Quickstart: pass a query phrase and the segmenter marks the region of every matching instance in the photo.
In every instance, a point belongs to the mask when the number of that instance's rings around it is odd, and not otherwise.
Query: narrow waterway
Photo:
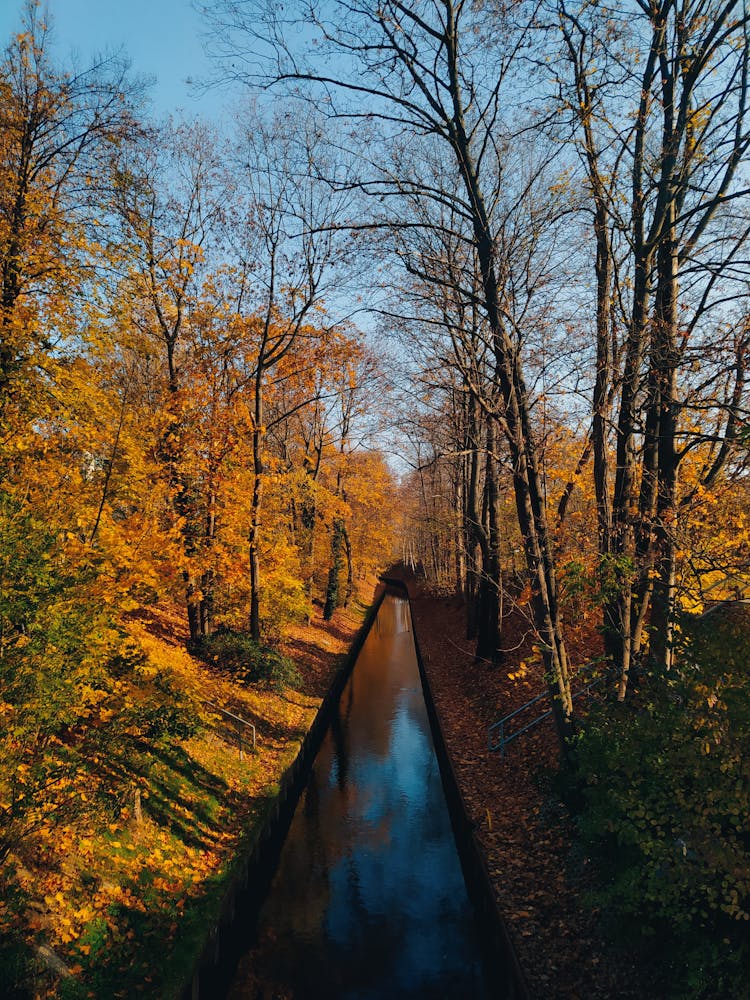
[[[241,960],[229,996],[235,1000],[254,997],[337,998],[487,998],[473,919],[450,823],[421,686],[407,600],[388,593],[358,657],[293,818],[270,893],[261,911],[254,945]]]

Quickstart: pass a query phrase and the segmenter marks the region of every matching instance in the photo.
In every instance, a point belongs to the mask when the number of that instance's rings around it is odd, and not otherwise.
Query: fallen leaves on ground
[[[284,652],[295,659],[303,679],[303,690],[274,691],[260,686],[238,684],[231,674],[213,669],[185,652],[181,618],[167,608],[132,614],[130,628],[148,655],[147,668],[169,676],[177,689],[188,693],[202,723],[193,735],[163,745],[139,736],[128,749],[112,748],[123,757],[117,768],[101,754],[83,756],[74,788],[85,804],[69,822],[54,813],[42,818],[3,870],[0,939],[25,939],[27,945],[45,944],[66,964],[86,996],[103,998],[138,995],[169,995],[188,972],[184,953],[186,933],[196,940],[191,956],[198,953],[207,922],[206,903],[221,893],[222,879],[249,833],[262,818],[317,711],[321,700],[362,619],[362,605],[347,611],[340,608],[330,623],[316,619],[294,628],[284,644]],[[231,734],[216,732],[205,702],[228,708],[257,727],[257,751],[240,754]],[[36,997],[59,995],[54,975],[37,977]],[[172,961],[178,945],[184,954]],[[136,788],[141,817],[136,817]]]
[[[541,665],[535,662],[532,634],[523,613],[515,608],[504,622],[503,641],[509,651],[500,667],[475,664],[469,640],[465,640],[465,615],[462,601],[420,594],[413,588],[412,606],[415,628],[449,754],[492,879],[493,887],[533,999],[545,1000],[606,1000],[647,997],[648,993],[626,956],[608,949],[597,933],[596,920],[585,911],[578,893],[567,877],[573,834],[571,818],[549,790],[549,775],[557,768],[559,747],[550,718],[509,745],[504,756],[488,750],[488,727],[544,690]],[[599,653],[596,633],[590,627],[572,638],[572,661],[579,664]],[[530,710],[528,721],[544,710],[544,702]]]

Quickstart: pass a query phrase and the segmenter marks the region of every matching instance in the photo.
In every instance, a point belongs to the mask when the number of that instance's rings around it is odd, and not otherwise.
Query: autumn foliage
[[[636,928],[659,989],[682,997],[746,996],[748,894],[747,621],[712,630],[717,606],[747,598],[750,575],[748,220],[747,156],[750,151],[750,15],[738,0],[627,2],[621,10],[592,3],[358,2],[303,5],[221,0],[203,6],[228,75],[280,97],[279,105],[245,107],[226,137],[205,123],[148,121],[124,61],[107,56],[85,70],[57,66],[35,2],[0,62],[0,859],[2,948],[23,981],[31,948],[50,942],[73,972],[64,989],[108,996],[128,966],[146,991],[169,993],[147,962],[217,894],[243,823],[253,824],[314,709],[311,663],[286,656],[293,637],[330,643],[360,584],[399,555],[441,595],[456,595],[466,610],[465,660],[486,679],[502,669],[521,702],[531,675],[546,687],[564,768],[563,782],[593,907],[609,911],[613,936]],[[267,737],[247,767],[210,734],[217,703],[247,714]],[[583,678],[596,680],[598,702],[585,711],[575,697]],[[385,422],[402,456],[400,480],[385,454]],[[352,320],[369,308],[373,334],[366,337]],[[136,964],[136,940],[155,947],[143,968]]]
[[[380,454],[363,449],[372,386],[381,376],[357,328],[331,320],[314,288],[300,311],[290,271],[278,287],[264,283],[265,258],[250,258],[264,206],[241,204],[241,179],[220,173],[216,139],[197,127],[165,125],[159,144],[153,127],[138,120],[123,66],[113,58],[77,75],[57,68],[49,57],[45,27],[32,4],[26,31],[13,39],[0,65],[0,884],[0,956],[4,985],[51,979],[33,948],[50,945],[67,967],[65,996],[116,996],[124,973],[146,995],[177,990],[191,960],[188,954],[163,964],[179,933],[194,951],[244,828],[261,819],[264,805],[312,719],[326,672],[352,626],[340,618],[366,577],[389,560],[393,528],[386,511],[393,478]],[[227,705],[256,724],[259,752],[239,760],[234,733],[216,735],[217,707]],[[333,536],[345,532],[330,633],[314,631],[325,598]],[[309,621],[308,656],[294,665],[280,646]],[[231,250],[229,196],[243,225],[244,251]],[[251,606],[258,609],[258,632],[250,639]],[[292,701],[282,697],[290,684],[299,690]]]

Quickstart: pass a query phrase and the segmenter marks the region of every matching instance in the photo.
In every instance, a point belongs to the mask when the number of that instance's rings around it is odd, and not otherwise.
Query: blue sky
[[[204,78],[211,72],[211,64],[203,52],[201,34],[203,27],[200,17],[192,8],[190,0],[49,0],[48,5],[53,25],[57,52],[63,59],[75,52],[83,64],[94,54],[123,46],[131,60],[134,72],[155,77],[157,82],[151,91],[154,112],[159,115],[182,109],[188,118],[197,115],[218,119],[224,107],[233,103],[225,90],[213,90],[199,97],[186,81],[190,77],[197,79]],[[20,26],[24,0],[0,0],[0,48],[4,48],[11,36]]]

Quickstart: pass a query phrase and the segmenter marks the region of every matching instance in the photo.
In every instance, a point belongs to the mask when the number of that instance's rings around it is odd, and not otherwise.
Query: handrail
[[[505,754],[505,748],[511,741],[525,733],[547,718],[552,715],[552,709],[548,710],[535,718],[521,728],[505,736],[505,724],[530,707],[545,698],[549,697],[549,691],[544,691],[488,727],[488,749],[492,752],[499,750],[502,758]],[[590,681],[571,696],[572,700],[588,693],[603,680],[601,676]],[[498,741],[493,741],[493,733],[499,729],[499,737]],[[595,660],[585,665],[583,669],[599,661]]]
[[[238,742],[239,758],[243,760],[243,750],[242,727],[249,728],[252,732],[252,750],[256,751],[256,728],[254,724],[231,712],[216,705],[209,701],[204,700],[203,704],[212,710],[230,721],[234,728]]]
[[[545,690],[533,698],[517,709],[505,716],[500,720],[489,727],[490,732],[491,731],[498,726],[510,720],[539,701],[549,696],[549,691]]]
[[[719,608],[736,605],[741,605],[750,604],[750,599],[746,598],[741,598],[737,599],[733,598],[728,598],[726,599],[718,599],[714,601],[711,606],[698,615],[698,618],[702,619],[714,612]]]

